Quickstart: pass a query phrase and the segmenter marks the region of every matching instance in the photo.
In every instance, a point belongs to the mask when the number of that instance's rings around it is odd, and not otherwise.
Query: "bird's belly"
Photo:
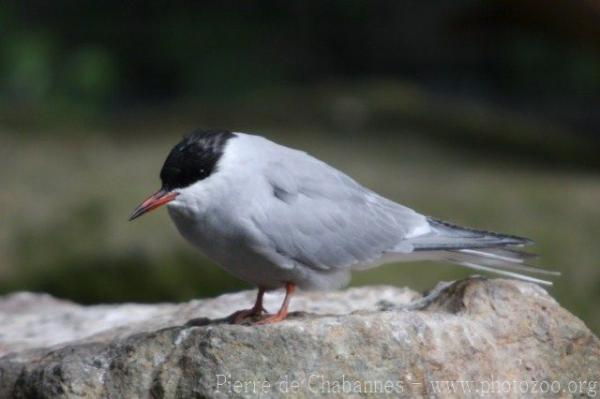
[[[254,251],[241,227],[234,224],[227,220],[217,220],[207,217],[192,220],[174,210],[169,209],[169,213],[178,230],[183,237],[202,252],[210,259],[234,276],[249,283],[267,288],[278,288],[284,286],[286,281],[294,280],[296,271],[287,269],[273,263],[261,254]]]

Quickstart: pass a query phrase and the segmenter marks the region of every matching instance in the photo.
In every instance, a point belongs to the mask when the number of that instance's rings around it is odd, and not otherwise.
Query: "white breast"
[[[266,154],[272,153],[272,147],[277,145],[261,137],[235,133],[238,137],[229,140],[223,155],[217,164],[216,171],[207,178],[179,191],[178,197],[168,205],[169,214],[182,236],[199,249],[211,259],[237,277],[253,284],[271,287],[279,287],[287,280],[298,276],[292,276],[295,272],[286,267],[261,253],[260,248],[265,245],[264,238],[253,227],[252,220],[254,212],[265,212],[266,201],[272,194],[270,186],[258,177]]]

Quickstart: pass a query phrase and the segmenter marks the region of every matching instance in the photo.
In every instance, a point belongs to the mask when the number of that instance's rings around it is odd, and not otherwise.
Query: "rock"
[[[510,280],[471,278],[448,285],[420,310],[408,310],[407,304],[422,297],[414,291],[390,287],[364,287],[326,293],[300,293],[291,301],[294,312],[286,322],[262,326],[230,325],[222,317],[252,304],[255,292],[249,291],[179,304],[81,306],[46,295],[19,293],[0,298],[0,398],[21,397],[151,398],[172,397],[277,397],[287,395],[303,397],[346,394],[395,397],[434,396],[596,396],[600,377],[600,342],[581,321],[564,309],[541,288],[535,285]],[[273,293],[266,296],[266,308],[276,309],[283,295]]]

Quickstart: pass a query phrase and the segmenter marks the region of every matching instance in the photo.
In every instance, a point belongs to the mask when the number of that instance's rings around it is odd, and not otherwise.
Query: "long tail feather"
[[[544,280],[525,275],[491,267],[484,266],[477,264],[469,262],[454,262],[460,265],[476,270],[480,270],[489,272],[513,278],[524,281],[551,286],[553,285],[553,281]]]
[[[535,253],[532,253],[517,249],[504,247],[498,247],[496,248],[486,248],[484,252],[495,254],[512,258],[522,259],[522,260],[539,258],[539,255]]]
[[[531,277],[527,274],[561,275],[557,272],[541,269],[530,265],[525,261],[536,257],[536,255],[513,248],[520,247],[534,243],[526,238],[463,227],[439,220],[428,218],[431,231],[420,236],[414,237],[409,240],[416,253],[421,253],[430,259],[444,260],[473,269],[494,273],[513,278],[545,285],[552,285],[551,281]]]
[[[474,262],[482,261],[488,265],[486,266],[494,267],[528,273],[542,274],[549,275],[558,276],[562,273],[556,271],[544,269],[527,264],[524,263],[524,259],[515,257],[508,257],[496,254],[494,249],[490,249],[490,253],[486,250],[481,250],[463,249],[461,250],[453,250],[452,253],[459,253],[468,259],[470,257]]]

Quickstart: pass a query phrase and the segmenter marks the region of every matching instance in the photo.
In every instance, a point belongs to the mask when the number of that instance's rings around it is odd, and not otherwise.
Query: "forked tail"
[[[510,247],[520,247],[532,244],[531,240],[520,237],[460,227],[449,223],[430,218],[428,220],[432,229],[431,233],[412,239],[411,243],[417,252],[430,252],[434,258],[451,262],[471,269],[489,272],[504,276],[535,283],[547,285],[552,285],[552,281],[530,276],[530,274],[538,274],[556,276],[560,275],[559,272],[542,269],[526,263],[531,259],[535,259],[537,255],[522,251]]]

